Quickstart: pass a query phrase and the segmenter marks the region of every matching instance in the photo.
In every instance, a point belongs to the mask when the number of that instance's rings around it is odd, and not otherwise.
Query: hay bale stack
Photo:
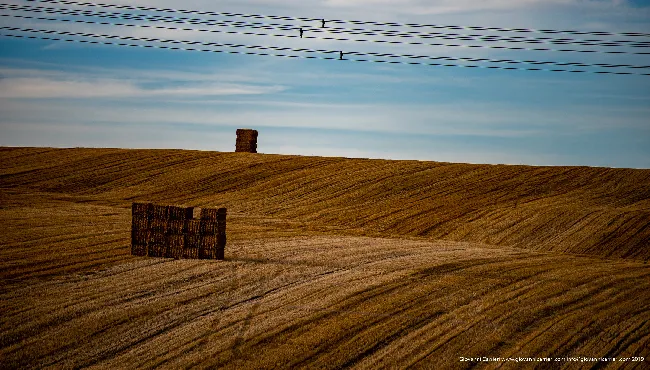
[[[166,249],[163,257],[176,258],[182,258],[184,246],[184,242],[185,220],[168,220],[168,224],[166,236]]]
[[[165,226],[166,231],[165,235],[182,235],[184,232],[185,228],[185,224],[184,220],[166,220],[166,228]]]
[[[168,219],[171,220],[182,220],[189,219],[193,218],[193,213],[194,207],[183,207],[169,206],[168,209],[169,214],[168,215]]]
[[[163,257],[165,256],[167,240],[164,232],[160,231],[161,229],[156,226],[150,230],[149,239],[147,245],[147,256],[152,257]],[[164,221],[154,221],[160,223]]]
[[[200,220],[189,219],[191,220],[186,220],[186,231],[184,235],[184,246],[183,251],[182,258],[196,259],[199,258],[199,251],[201,243],[201,224]]]
[[[258,134],[257,130],[247,129],[237,129],[236,133],[237,135],[236,144],[236,148],[235,152],[240,152],[257,153],[257,140]]]
[[[218,217],[218,211],[217,209],[209,208],[202,208],[200,212],[200,219],[205,220],[214,220],[216,221]]]
[[[199,250],[199,259],[216,259],[217,243],[217,235],[213,234],[201,234],[201,246]]]
[[[166,248],[164,257],[178,259],[183,258],[184,251],[185,247],[185,234],[173,234],[166,236]]]
[[[186,220],[192,218],[193,214],[193,207],[184,207],[168,206],[167,209],[166,232],[165,230],[166,242],[165,249],[163,255],[165,257],[178,259],[183,257],[185,240],[184,236],[186,229]]]
[[[166,236],[168,228],[168,219],[170,211],[168,206],[154,205],[152,207],[151,223],[147,251],[147,256],[154,257],[164,257],[166,252]]]
[[[216,236],[218,223],[217,218],[218,214],[217,209],[202,208],[200,214],[200,240],[199,259],[213,259],[216,253]]]
[[[215,255],[214,258],[222,261],[225,257],[226,233],[226,222],[227,208],[219,208],[217,212],[217,235]]]
[[[132,205],[132,218],[131,241],[131,254],[137,256],[147,256],[147,243],[149,238],[150,222],[150,217],[151,209],[153,205],[149,203],[138,203],[134,202]]]
[[[226,208],[214,209],[205,208],[201,210],[199,221],[193,218],[193,207],[182,207],[154,205],[149,203],[132,203],[132,254],[140,256],[179,258],[224,259],[226,220]]]
[[[200,213],[201,229],[201,235],[211,235],[216,234],[217,230],[218,222],[217,218],[218,214],[217,209],[202,208]]]
[[[226,221],[227,209],[225,208],[218,208],[216,217],[217,223],[217,234],[225,234],[226,232]]]
[[[226,208],[213,209],[203,208],[201,211],[200,219],[201,245],[199,252],[199,258],[204,259],[224,259],[225,237]]]

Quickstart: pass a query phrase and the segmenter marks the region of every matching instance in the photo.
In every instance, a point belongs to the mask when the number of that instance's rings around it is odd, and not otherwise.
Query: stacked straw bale
[[[163,257],[178,258],[182,258],[184,253],[186,226],[186,221],[193,218],[193,207],[172,207],[171,205],[168,209],[168,215],[166,237],[166,251]]]
[[[147,245],[149,237],[152,210],[153,204],[147,203],[133,203],[132,208],[132,223],[131,236],[132,244],[131,254],[137,256],[147,256]]]
[[[226,208],[221,208],[217,209],[201,209],[200,221],[201,245],[199,253],[199,258],[204,259],[218,259],[223,260],[226,241],[226,216],[227,212]]]
[[[212,259],[216,258],[217,241],[216,238],[218,225],[217,214],[217,209],[204,209],[201,209],[200,220],[201,246],[199,252],[199,259]]]
[[[168,226],[168,215],[169,211],[167,206],[153,205],[152,210],[152,217],[148,243],[147,246],[147,256],[154,257],[164,257],[166,250],[166,237]]]
[[[250,129],[237,129],[236,133],[237,135],[236,144],[236,148],[235,152],[242,152],[257,153],[257,143],[258,131]]]
[[[216,249],[216,253],[215,258],[220,260],[224,259],[225,248],[226,242],[226,222],[227,208],[219,208],[217,211],[217,232]]]
[[[214,209],[201,209],[201,218],[197,220],[193,219],[193,207],[186,207],[164,206],[147,203],[132,203],[132,254],[138,256],[182,258],[224,259],[226,208]]]
[[[199,259],[199,251],[201,243],[201,224],[200,220],[196,220],[192,219],[186,221],[186,232],[184,236],[184,249],[182,258],[195,259]]]

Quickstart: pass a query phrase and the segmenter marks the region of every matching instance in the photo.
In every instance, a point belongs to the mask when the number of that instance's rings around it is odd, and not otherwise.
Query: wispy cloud
[[[46,72],[43,77],[9,77],[0,79],[0,98],[92,98],[107,97],[122,98],[145,97],[180,96],[190,97],[195,96],[204,97],[227,95],[248,95],[269,94],[284,91],[285,87],[275,85],[269,86],[248,84],[191,82],[186,82],[180,86],[148,87],[141,86],[138,82],[120,79],[100,78],[61,73],[54,73],[56,77]],[[38,74],[36,70],[26,70],[25,74],[32,75]]]
[[[351,8],[374,7],[392,8],[404,14],[438,14],[462,12],[472,12],[484,10],[497,10],[523,8],[537,5],[560,4],[565,4],[576,3],[576,0],[473,0],[439,0],[435,1],[409,0],[402,1],[398,4],[393,1],[387,0],[325,0],[326,6]]]

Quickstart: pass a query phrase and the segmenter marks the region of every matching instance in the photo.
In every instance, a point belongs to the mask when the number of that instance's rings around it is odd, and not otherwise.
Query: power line
[[[364,53],[354,52],[346,52],[346,54],[397,57],[416,59],[445,60],[454,61],[484,62],[495,63],[518,64],[552,65],[563,66],[586,67],[619,68],[646,69],[650,66],[643,66],[623,64],[593,63],[571,62],[540,61],[534,60],[499,59],[458,57],[441,57],[421,56],[405,54],[401,55],[393,54],[368,52]],[[86,21],[82,20],[68,20],[53,18],[37,17],[14,15],[8,15],[0,14],[3,16],[41,20],[71,22],[87,24],[94,24],[146,28],[152,28],[187,31],[197,31],[251,35],[251,33],[244,32],[194,29],[144,25]],[[293,35],[253,34],[264,36],[276,36],[294,38],[298,38],[301,36]],[[1,29],[18,30],[21,28],[5,27],[0,27]],[[318,50],[313,51],[322,52]]]
[[[545,37],[541,38],[519,37],[521,36],[509,37],[492,35],[444,33],[438,32],[432,33],[369,29],[327,27],[329,28],[320,28],[308,26],[299,26],[283,24],[210,20],[191,18],[123,13],[96,12],[85,10],[77,10],[10,5],[6,6],[13,10],[87,16],[92,17],[101,17],[117,19],[139,20],[210,25],[217,25],[231,27],[260,28],[273,30],[277,29],[286,31],[302,29],[308,32],[321,33],[332,33],[356,35],[382,36],[404,38],[439,39],[490,42],[508,42],[515,43],[571,45],[592,46],[646,48],[650,48],[650,41],[582,39],[552,38]]]
[[[317,39],[343,41],[366,42],[393,44],[413,45],[436,46],[455,47],[478,48],[484,48],[505,50],[532,51],[548,51],[563,52],[586,53],[613,54],[646,55],[650,55],[650,52],[637,52],[615,51],[568,49],[536,48],[515,47],[509,46],[472,45],[458,44],[398,41],[376,40],[327,37],[303,36],[303,38],[310,39]],[[168,23],[189,24],[194,25],[198,24],[220,26],[225,26],[239,28],[251,28],[268,29],[267,27],[257,26],[248,26],[243,22],[236,22],[244,24],[232,25],[222,21],[197,23],[199,22],[188,22],[176,19],[162,21]],[[245,32],[233,32],[214,30],[204,30],[200,29],[195,31],[222,33],[284,37],[297,37],[292,35],[270,34],[264,34]],[[146,20],[159,21],[159,19],[147,18],[149,16],[139,16],[135,18],[107,15],[95,15],[99,18],[134,20]],[[21,18],[28,18],[61,21],[102,24],[113,24],[113,23],[81,21],[33,17],[14,15],[0,15],[1,16],[9,16]],[[172,29],[180,30],[178,28],[168,27],[153,27],[151,28]],[[295,30],[294,26],[287,25],[288,28],[282,30]],[[131,26],[126,24],[116,24],[114,25]],[[68,14],[62,13],[57,10],[56,14]],[[140,27],[147,27],[145,24]],[[82,13],[74,13],[74,15]]]
[[[39,32],[96,38],[105,38],[140,41],[153,41],[167,43],[195,45],[218,46],[234,48],[250,48],[264,50],[272,50],[298,52],[308,52],[333,53],[341,54],[339,58],[333,57],[294,55],[265,53],[241,52],[207,49],[203,49],[172,47],[156,45],[145,45],[83,40],[53,38],[40,36],[29,36],[6,33],[0,34],[11,37],[61,41],[136,47],[154,48],[176,50],[226,53],[235,54],[259,55],[309,59],[334,60],[345,60],[361,62],[436,66],[509,70],[562,72],[575,73],[610,74],[615,75],[637,75],[650,76],[650,73],[617,72],[609,71],[593,71],[577,70],[509,67],[495,66],[471,65],[465,65],[434,63],[378,60],[343,58],[344,52],[340,51],[284,48],[279,47],[259,46],[232,44],[210,43],[203,43],[195,41],[164,40],[153,38],[146,38],[124,37],[112,35],[101,35],[89,33],[75,33],[64,31],[42,30],[23,29],[14,27],[0,27],[0,29],[12,30],[16,30],[24,32]]]
[[[428,28],[466,30],[530,33],[557,34],[591,35],[600,36],[619,36],[642,37],[650,37],[650,33],[628,32],[622,32],[618,33],[601,31],[586,31],[564,30],[540,29],[512,28],[472,26],[462,26],[408,23],[382,22],[349,20],[327,19],[327,23],[345,24],[370,25],[400,27]],[[190,14],[265,19],[283,20],[290,21],[320,22],[325,19],[317,18],[278,16],[223,12],[202,11],[162,8],[107,4],[84,2],[61,0],[25,0],[29,2],[55,3],[60,4],[122,9]]]
[[[13,10],[64,14],[69,15],[95,16],[100,17],[134,20],[140,20],[211,25],[221,25],[231,27],[244,27],[287,30],[297,30],[301,28],[309,32],[322,33],[320,32],[360,35],[382,36],[406,38],[430,38],[472,41],[547,44],[598,46],[614,47],[618,46],[639,47],[645,48],[650,47],[650,42],[626,40],[595,40],[544,38],[512,37],[476,34],[463,34],[411,32],[401,32],[388,30],[335,28],[336,27],[320,28],[305,26],[299,26],[283,24],[208,20],[193,18],[141,15],[137,14],[123,13],[96,12],[84,10],[76,10],[9,5],[7,7]]]

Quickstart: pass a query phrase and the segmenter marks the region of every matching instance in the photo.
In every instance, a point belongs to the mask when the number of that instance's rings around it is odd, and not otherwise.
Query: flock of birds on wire
[[[31,20],[161,29],[168,30],[256,36],[362,42],[367,43],[498,49],[508,50],[584,54],[650,55],[650,33],[533,29],[402,23],[344,20],[187,10],[56,0],[24,0],[31,2],[79,6],[127,11],[168,13],[198,16],[207,16],[311,23],[310,25],[208,19],[76,9],[0,4],[0,10],[13,11],[0,16]],[[399,64],[491,69],[650,76],[648,65],[570,62],[538,60],[498,59],[383,53],[282,47],[125,36],[4,26],[0,26],[0,35],[10,37],[136,47],[219,53],[275,56],[280,57]],[[156,22],[151,24],[118,23],[74,18],[60,18],[66,16],[114,20]],[[541,37],[480,34],[475,31],[550,35]],[[225,27],[204,29],[164,26],[159,23],[199,26]],[[446,61],[501,64],[450,64]],[[337,25],[365,26],[374,28],[344,28]],[[596,37],[632,38],[624,40],[597,39]],[[480,44],[468,44],[461,41],[480,42]],[[374,39],[369,37],[384,37],[390,40]],[[150,44],[135,44],[131,41],[146,42]],[[378,27],[401,27],[395,30]],[[557,37],[571,34],[571,38]],[[512,43],[505,46],[497,43]]]

